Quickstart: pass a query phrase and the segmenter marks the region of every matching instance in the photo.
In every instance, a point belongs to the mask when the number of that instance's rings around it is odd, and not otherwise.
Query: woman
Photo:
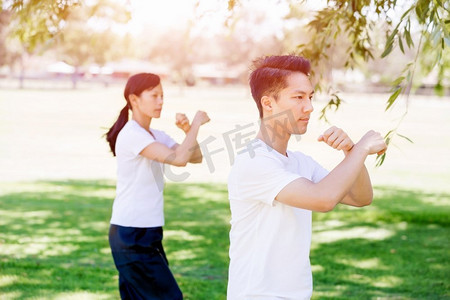
[[[176,125],[187,134],[182,144],[177,144],[172,138],[162,131],[150,128],[151,120],[160,117],[163,104],[163,91],[159,76],[149,73],[140,73],[129,78],[124,91],[126,103],[117,120],[106,135],[112,152],[117,158],[117,178],[116,197],[114,201],[109,236],[109,240],[115,264],[119,272],[119,291],[122,299],[182,299],[182,294],[168,266],[168,262],[162,244],[164,219],[163,206],[163,189],[164,181],[162,167],[164,163],[176,166],[184,166],[188,163],[201,163],[202,156],[196,140],[200,126],[208,122],[209,118],[205,112],[197,111],[191,125],[185,114],[176,114]],[[129,109],[132,113],[132,119],[128,120]]]

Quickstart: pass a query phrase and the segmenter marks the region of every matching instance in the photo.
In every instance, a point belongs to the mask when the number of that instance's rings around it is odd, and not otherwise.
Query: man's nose
[[[314,109],[314,107],[313,107],[311,99],[308,99],[304,107],[303,108],[304,112],[306,112],[311,113]]]

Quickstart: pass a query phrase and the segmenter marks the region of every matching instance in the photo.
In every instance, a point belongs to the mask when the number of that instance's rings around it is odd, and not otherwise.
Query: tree
[[[388,57],[397,46],[404,55],[407,48],[415,51],[415,56],[392,83],[392,93],[385,104],[388,111],[402,93],[408,97],[413,87],[413,81],[416,70],[426,60],[430,60],[428,68],[423,70],[422,74],[426,75],[436,68],[438,69],[438,81],[435,88],[437,92],[442,93],[443,89],[445,49],[446,45],[450,45],[449,25],[449,13],[450,3],[437,0],[420,0],[412,2],[407,6],[395,0],[359,0],[347,1],[335,0],[327,2],[328,6],[318,12],[308,26],[313,33],[312,38],[313,43],[309,43],[300,47],[300,53],[312,59],[315,69],[320,71],[322,63],[330,60],[322,50],[331,48],[338,38],[345,36],[350,43],[345,61],[345,66],[350,69],[357,65],[359,59],[366,61],[373,60],[376,47],[373,37],[373,29],[379,20],[385,20],[386,30],[386,39],[381,58]],[[337,93],[333,92],[331,100],[321,113],[324,118],[326,110],[333,107],[338,108],[341,102]],[[386,134],[385,138],[388,145],[394,136],[405,137],[397,133],[398,126]],[[403,10],[401,16],[397,22],[391,19],[390,13],[399,11]],[[414,42],[413,37],[414,25],[419,35],[418,41]],[[382,165],[386,154],[378,157],[378,165]]]
[[[67,18],[64,26],[56,39],[58,44],[57,46],[59,53],[64,60],[75,67],[75,71],[72,77],[73,88],[77,88],[77,83],[81,67],[90,62],[94,62],[102,66],[110,59],[114,58],[114,54],[121,48],[117,45],[118,39],[112,31],[112,27],[116,24],[125,23],[130,19],[130,13],[123,7],[118,4],[108,0],[96,0],[84,5],[73,8],[70,15]]]
[[[64,43],[67,47],[60,48],[66,58],[78,68],[94,56],[100,64],[110,55],[110,49],[114,48],[109,31],[112,23],[126,23],[130,18],[130,14],[126,8],[116,1],[104,0],[87,1],[77,0],[10,0],[8,1],[0,1],[0,13],[7,13],[10,17],[10,37],[18,40],[21,47],[21,65],[20,86],[23,87],[23,82],[26,65],[26,60],[28,56],[39,54],[52,47],[56,44],[60,46]],[[90,21],[103,24],[103,29],[99,31],[88,25]],[[101,34],[109,36],[110,43],[98,43],[104,38]],[[76,73],[73,81],[76,87]]]
[[[11,24],[14,29],[11,34],[20,40],[26,50],[31,53],[35,51],[36,48],[45,44],[59,33],[68,17],[73,9],[81,5],[81,0],[31,0],[27,1],[19,0],[11,0],[9,1],[0,1],[0,10],[11,12]]]
[[[328,103],[322,111],[321,118],[326,118],[326,111],[332,108],[338,109],[341,104],[341,100],[332,82],[327,82],[323,75],[333,59],[329,52],[344,38],[348,44],[343,60],[344,68],[351,69],[357,66],[361,61],[366,62],[373,60],[378,54],[381,58],[388,57],[397,47],[404,55],[408,49],[414,52],[414,57],[404,68],[392,83],[392,93],[385,104],[388,111],[402,93],[407,97],[414,87],[413,80],[417,73],[417,69],[421,67],[421,75],[425,76],[437,69],[438,79],[434,89],[439,95],[444,93],[443,81],[449,64],[450,26],[450,2],[439,0],[400,1],[394,0],[327,0],[327,6],[317,12],[307,25],[310,35],[310,40],[298,46],[298,52],[311,60],[313,73],[320,83],[317,88],[330,94],[331,98]],[[385,27],[385,42],[381,53],[377,53],[378,40],[374,39],[374,27],[381,22]],[[394,136],[402,136],[397,133],[397,127],[386,134],[385,138],[388,145]],[[229,0],[229,9],[233,10],[236,5],[243,0]],[[383,163],[386,154],[378,157],[378,165]],[[415,33],[419,37],[414,40]]]
[[[23,83],[26,66],[26,60],[28,56],[41,52],[53,41],[54,37],[58,35],[63,27],[65,21],[70,14],[71,10],[81,4],[81,0],[31,0],[27,1],[19,0],[12,0],[8,1],[0,1],[0,7],[1,11],[10,13],[10,27],[11,29],[10,36],[18,40],[22,49],[20,60],[21,69],[20,76],[20,87],[23,87]]]
[[[9,22],[10,16],[9,12],[5,11],[0,11],[0,66],[2,66],[6,64],[8,60],[8,50],[5,41],[6,41],[7,31],[6,29]]]

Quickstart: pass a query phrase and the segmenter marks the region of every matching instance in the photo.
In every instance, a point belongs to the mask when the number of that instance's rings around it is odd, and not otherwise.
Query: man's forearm
[[[356,206],[363,206],[368,205],[372,202],[373,194],[372,186],[368,172],[365,166],[363,166],[358,176],[351,187],[347,195],[342,199],[340,203],[345,204]]]

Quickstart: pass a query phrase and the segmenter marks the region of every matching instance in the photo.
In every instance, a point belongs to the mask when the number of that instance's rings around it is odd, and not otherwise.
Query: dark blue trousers
[[[167,259],[162,244],[163,232],[162,227],[148,228],[143,228],[125,227],[111,224],[109,234],[109,242],[116,267],[119,272],[119,287],[121,299],[146,299],[178,300],[183,298],[182,294],[174,277],[169,268]]]

